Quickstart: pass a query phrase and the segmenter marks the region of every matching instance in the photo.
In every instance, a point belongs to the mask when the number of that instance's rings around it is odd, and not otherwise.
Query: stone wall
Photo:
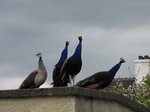
[[[138,104],[131,100],[121,95],[113,93],[106,92],[98,90],[94,90],[76,87],[63,87],[61,88],[46,88],[38,89],[10,90],[4,90],[0,91],[0,112],[150,112],[150,109],[147,108],[139,104]]]

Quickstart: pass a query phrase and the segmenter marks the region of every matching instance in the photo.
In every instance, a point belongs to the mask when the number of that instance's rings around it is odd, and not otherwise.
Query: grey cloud
[[[47,0],[43,1],[29,0],[24,1],[16,0],[11,1],[9,0],[2,0],[0,3],[0,16],[1,14],[0,23],[0,52],[0,66],[1,68],[0,73],[0,77],[4,79],[6,78],[13,79],[14,77],[18,80],[25,78],[32,71],[37,68],[38,59],[35,55],[36,53],[41,52],[43,53],[43,59],[48,71],[48,78],[46,83],[50,84],[52,80],[51,77],[53,67],[57,62],[60,56],[60,54],[65,45],[65,41],[69,40],[69,56],[72,55],[78,43],[78,39],[76,38],[80,35],[83,36],[83,49],[82,51],[83,67],[79,75],[77,75],[76,81],[91,75],[96,72],[110,69],[114,65],[118,62],[120,57],[124,57],[126,59],[126,63],[122,66],[117,75],[121,75],[121,77],[129,77],[128,67],[130,67],[132,72],[134,73],[134,59],[137,59],[138,55],[142,55],[149,54],[149,36],[150,26],[149,1],[143,1],[137,0],[129,1],[131,0],[123,1],[110,0],[102,1],[90,1],[92,0],[82,1],[77,0],[75,1],[51,1]],[[18,87],[18,84],[12,87]]]
[[[131,27],[134,25],[136,26],[144,23],[146,24],[149,20],[150,16],[148,11],[147,11],[149,8],[148,4],[150,3],[147,1],[142,1],[138,0],[134,1],[113,1],[109,0],[103,1],[93,1],[87,0],[86,2],[84,1],[66,1],[68,2],[60,1],[44,1],[46,2],[40,1],[30,1],[32,2],[27,1],[22,3],[23,2],[18,2],[10,3],[9,7],[6,7],[11,10],[10,12],[18,14],[19,18],[21,16],[26,17],[30,19],[35,22],[43,22],[47,23],[48,21],[56,23],[61,22],[71,23],[87,26],[97,26],[106,27],[110,28],[120,26],[118,27],[124,26]],[[10,8],[13,7],[12,9]]]

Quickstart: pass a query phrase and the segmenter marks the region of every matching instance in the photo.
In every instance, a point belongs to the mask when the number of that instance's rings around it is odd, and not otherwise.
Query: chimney
[[[150,57],[147,55],[146,54],[143,58],[143,56],[139,56],[137,60],[133,61],[135,62],[135,71],[136,79],[136,83],[140,83],[142,81],[143,77],[144,77],[148,74],[150,73]]]

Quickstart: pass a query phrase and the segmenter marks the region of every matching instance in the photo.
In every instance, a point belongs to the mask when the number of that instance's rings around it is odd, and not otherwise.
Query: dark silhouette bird
[[[39,54],[35,54],[39,57],[38,68],[39,69],[32,71],[34,72],[31,72],[28,76],[22,83],[19,88],[20,89],[34,88],[38,88],[46,81],[47,77],[47,71],[44,65],[42,58],[42,53],[37,53]]]
[[[62,81],[66,83],[70,82],[70,86],[72,83],[71,81],[73,81],[73,86],[74,84],[74,80],[76,75],[80,72],[82,65],[81,53],[82,49],[82,37],[80,36],[78,37],[79,41],[79,44],[78,44],[74,53],[70,58],[66,59],[61,69],[60,76]]]
[[[122,63],[123,63],[126,61],[122,58],[121,58],[119,63],[117,64],[108,71],[105,71],[96,73],[93,75],[84,79],[84,80],[79,81],[76,85],[76,86],[88,88],[93,89],[102,89],[102,91],[105,87],[109,86],[114,78],[115,75],[119,69]]]
[[[68,53],[68,49],[69,41],[66,41],[66,45],[63,51],[62,50],[61,56],[57,64],[54,66],[52,78],[53,78],[53,86],[56,87],[63,86],[67,86],[67,84],[62,81],[59,76],[61,68],[64,62],[67,58]]]

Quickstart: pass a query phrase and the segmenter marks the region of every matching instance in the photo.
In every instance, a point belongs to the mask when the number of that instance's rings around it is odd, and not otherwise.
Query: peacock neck
[[[119,63],[117,64],[108,71],[112,74],[112,76],[113,78],[119,69],[121,65],[121,63]]]
[[[71,58],[72,61],[78,61],[76,60],[81,61],[81,56],[82,46],[81,41],[76,48],[75,52]]]
[[[57,64],[56,65],[57,67],[61,67],[66,59],[68,54],[68,48],[66,47],[61,54],[61,56]]]

